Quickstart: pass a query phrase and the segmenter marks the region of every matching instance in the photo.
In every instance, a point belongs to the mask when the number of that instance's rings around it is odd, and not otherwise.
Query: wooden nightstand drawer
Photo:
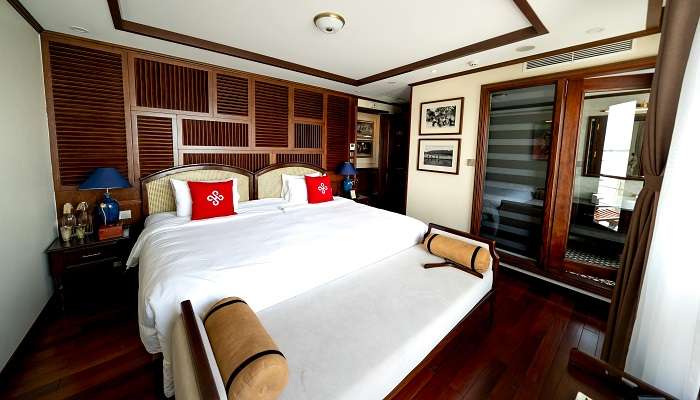
[[[66,251],[64,257],[66,269],[72,266],[97,262],[104,261],[108,259],[117,259],[120,255],[119,247],[116,243],[112,244],[75,250],[76,251]]]

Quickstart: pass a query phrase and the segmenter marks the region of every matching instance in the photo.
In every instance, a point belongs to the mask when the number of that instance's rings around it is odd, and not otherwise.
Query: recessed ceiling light
[[[89,30],[85,28],[80,26],[74,25],[75,26],[70,26],[70,29],[75,32],[82,33],[88,33],[89,31]]]
[[[594,34],[599,33],[604,31],[604,28],[602,27],[594,27],[585,31],[585,33],[590,34]]]
[[[314,17],[314,23],[318,29],[325,33],[329,34],[333,34],[338,32],[344,27],[345,23],[345,19],[339,14],[331,12],[326,12],[318,14]]]
[[[532,45],[524,45],[526,46],[521,46],[516,48],[516,51],[521,52],[525,52],[530,51],[536,48]]]
[[[436,69],[435,69],[431,70],[432,75],[433,74],[435,74],[439,71]]]
[[[468,60],[466,63],[468,67],[473,68],[478,66],[479,65],[477,60]]]
[[[396,84],[398,82],[394,81],[387,81],[387,84],[392,85]]]

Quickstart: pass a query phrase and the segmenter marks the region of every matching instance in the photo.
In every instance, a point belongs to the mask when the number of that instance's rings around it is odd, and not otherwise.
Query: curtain
[[[697,174],[697,152],[700,146],[700,28],[698,24],[685,73],[672,140],[657,211],[657,219],[652,240],[635,324],[626,364],[626,371],[656,386],[681,399],[695,399],[700,388],[700,291],[697,286],[700,281],[700,266],[693,251],[698,245],[696,230],[700,223],[700,215],[694,209],[700,196],[699,180]]]
[[[634,324],[645,267],[653,231],[658,200],[675,122],[676,112],[684,74],[700,11],[700,0],[668,0],[665,7],[659,50],[647,117],[647,127],[643,141],[642,154],[642,165],[645,183],[638,196],[635,208],[632,215],[610,308],[605,341],[602,352],[602,358],[614,366],[623,370]]]

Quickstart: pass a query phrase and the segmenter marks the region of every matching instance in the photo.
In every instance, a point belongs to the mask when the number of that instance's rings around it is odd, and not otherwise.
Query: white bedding
[[[443,260],[427,253],[422,246],[415,246],[394,256],[296,297],[261,311],[258,315],[261,321],[287,359],[289,367],[289,382],[280,399],[382,399],[397,386],[492,288],[493,276],[491,269],[481,279],[454,268],[423,269],[422,264]]]
[[[331,202],[282,208],[282,199],[267,199],[242,203],[238,215],[199,221],[178,217],[152,219],[141,234],[127,262],[128,266],[139,265],[139,325],[141,338],[147,350],[152,353],[163,352],[165,395],[172,395],[172,380],[170,372],[169,336],[181,301],[189,299],[200,315],[214,303],[227,295],[243,297],[255,312],[260,311],[411,247],[420,241],[427,228],[425,224],[412,218],[365,206],[340,197]]]

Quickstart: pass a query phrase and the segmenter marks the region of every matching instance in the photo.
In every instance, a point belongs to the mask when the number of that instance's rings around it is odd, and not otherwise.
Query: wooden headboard
[[[144,217],[154,213],[175,211],[175,201],[169,179],[212,181],[210,180],[222,180],[236,177],[240,201],[247,201],[254,198],[253,181],[253,175],[250,171],[240,168],[217,164],[193,164],[191,165],[179,166],[156,172],[141,179],[142,203],[142,211]]]
[[[271,165],[256,172],[254,176],[255,199],[272,198],[277,198],[281,197],[282,184],[281,179],[281,174],[296,175],[303,175],[316,172],[327,173],[324,169],[314,165],[305,163],[279,163]]]

